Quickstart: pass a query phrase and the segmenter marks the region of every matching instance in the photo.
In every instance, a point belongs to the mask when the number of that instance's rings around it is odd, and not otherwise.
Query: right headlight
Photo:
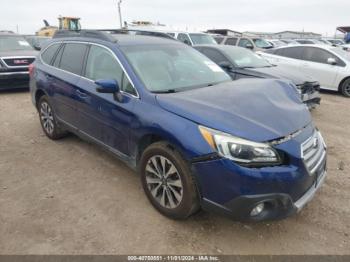
[[[264,143],[260,143],[247,140],[237,137],[215,130],[205,127],[199,125],[199,129],[203,137],[213,149],[217,151],[220,156],[230,159],[240,164],[247,165],[252,164],[263,165],[267,165],[271,164],[276,165],[281,163],[281,159],[277,151],[268,144]]]

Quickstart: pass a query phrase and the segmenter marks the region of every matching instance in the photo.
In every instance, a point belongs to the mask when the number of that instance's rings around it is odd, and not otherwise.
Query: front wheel
[[[350,97],[350,78],[346,80],[342,83],[342,84],[340,88],[341,93],[345,96],[348,97]]]
[[[168,217],[175,219],[184,219],[196,212],[199,208],[199,202],[198,195],[194,180],[191,174],[189,166],[178,152],[172,149],[164,142],[157,142],[146,149],[142,155],[140,163],[141,182],[144,190],[150,202],[159,212]]]
[[[47,137],[48,137],[53,140],[55,140],[59,139],[63,137],[67,134],[67,132],[61,129],[58,124],[52,107],[47,97],[46,96],[42,96],[39,100],[38,105],[38,111],[42,128]]]

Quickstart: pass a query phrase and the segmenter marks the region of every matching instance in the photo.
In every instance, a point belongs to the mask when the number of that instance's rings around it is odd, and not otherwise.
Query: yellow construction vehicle
[[[59,26],[50,26],[48,22],[44,20],[45,27],[41,28],[40,30],[36,32],[36,35],[41,36],[45,36],[52,37],[57,30],[66,30],[77,31],[81,29],[80,20],[80,18],[74,17],[65,17],[59,16],[61,17],[58,17],[59,22]]]

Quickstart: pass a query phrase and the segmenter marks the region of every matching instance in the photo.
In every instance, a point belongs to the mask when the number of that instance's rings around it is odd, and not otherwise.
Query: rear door
[[[335,88],[335,83],[339,70],[341,66],[345,66],[344,62],[334,55],[328,51],[321,48],[315,47],[306,47],[303,54],[303,60],[300,65],[300,70],[306,74],[311,76],[316,79],[320,82],[321,88],[338,90],[336,86]],[[332,65],[327,62],[328,58],[333,58],[337,63],[336,65]]]
[[[134,119],[133,108],[138,96],[136,90],[127,76],[114,53],[107,48],[95,45],[91,45],[89,51],[86,62],[84,77],[79,80],[79,92],[84,95],[77,101],[77,107],[80,120],[80,131],[84,134],[110,148],[115,150],[124,155],[128,155],[130,126]],[[123,95],[123,101],[119,102],[115,100],[113,94],[103,94],[96,91],[97,86],[94,81],[102,79],[115,79],[119,85]]]
[[[51,75],[51,82],[56,113],[59,119],[72,126],[73,127],[79,127],[79,118],[76,109],[76,102],[79,98],[80,94],[77,88],[77,84],[81,76],[85,57],[87,49],[87,45],[82,43],[65,43],[59,51],[53,63],[53,67],[55,67],[55,73]]]

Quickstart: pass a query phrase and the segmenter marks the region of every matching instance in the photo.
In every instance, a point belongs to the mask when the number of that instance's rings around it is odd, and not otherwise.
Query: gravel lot
[[[154,210],[145,197],[138,178],[129,168],[117,159],[97,146],[85,142],[74,136],[55,142],[46,138],[42,131],[28,92],[0,92],[0,254],[191,254],[350,254],[350,100],[333,93],[323,93],[322,105],[311,113],[324,136],[329,148],[328,166],[328,176],[323,187],[310,204],[299,214],[282,221],[254,224],[242,224],[217,215],[202,212],[185,221],[175,221],[167,219]]]

